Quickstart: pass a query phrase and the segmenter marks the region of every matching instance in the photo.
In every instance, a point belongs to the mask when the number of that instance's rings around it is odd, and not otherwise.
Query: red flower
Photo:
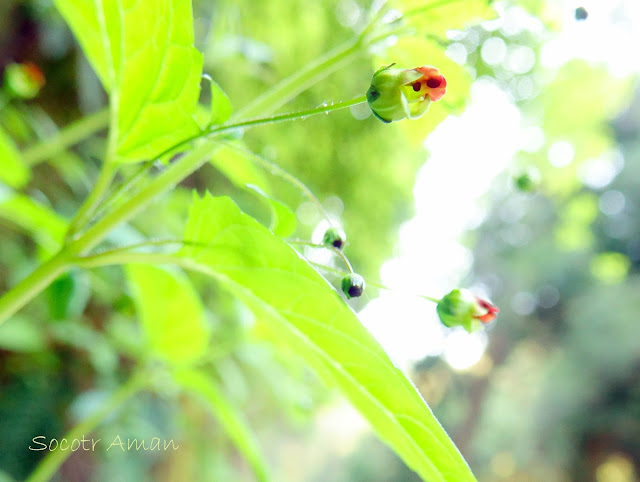
[[[450,327],[461,326],[470,333],[480,328],[483,324],[487,324],[496,319],[499,308],[487,301],[477,296],[468,290],[464,289],[454,289],[440,300],[437,305],[437,312],[440,319],[445,326]]]
[[[27,61],[22,64],[25,72],[32,81],[40,88],[44,87],[45,81],[45,77],[43,73],[39,67],[35,63]]]
[[[430,66],[425,66],[412,69],[404,69],[392,68],[392,64],[377,71],[373,76],[371,84],[366,96],[371,110],[377,118],[386,123],[407,118],[416,119],[423,115],[428,109],[431,102],[439,100],[446,94],[447,81],[437,68]]]
[[[21,64],[10,64],[6,67],[4,77],[4,85],[10,97],[16,97],[24,99],[32,99],[37,95],[45,83],[45,79],[44,75],[38,66],[31,62],[26,62]]]
[[[493,305],[489,302],[478,297],[476,297],[477,306],[476,308],[476,312],[473,316],[473,318],[477,319],[483,323],[487,324],[493,321],[497,316],[500,310],[497,306]]]
[[[422,93],[424,90],[424,95],[428,96],[431,101],[438,101],[445,95],[447,83],[445,78],[442,76],[437,68],[430,66],[424,66],[415,69],[416,71],[421,73],[422,77],[413,83],[412,87],[414,91]]]

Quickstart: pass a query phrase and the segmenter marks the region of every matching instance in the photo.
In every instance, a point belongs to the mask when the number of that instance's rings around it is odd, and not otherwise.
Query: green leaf
[[[158,267],[143,265],[128,265],[127,272],[130,287],[151,354],[159,357],[172,364],[185,365],[195,362],[204,354],[208,346],[209,333],[200,299],[188,279],[183,273]]]
[[[205,74],[204,77],[209,81],[211,97],[211,117],[210,121],[213,125],[225,123],[231,116],[233,108],[230,101],[226,93],[222,89],[210,76]]]
[[[114,161],[131,162],[155,157],[173,145],[199,132],[199,128],[193,117],[198,101],[203,58],[194,46],[193,20],[190,1],[186,0],[56,0],[56,5],[76,36],[89,60],[109,94],[111,113],[110,138],[115,145]]]
[[[3,218],[13,223],[29,233],[44,250],[53,254],[61,245],[67,229],[67,221],[50,208],[34,200],[27,196],[20,194],[12,193],[10,189],[5,193],[0,193],[0,218]]]
[[[416,389],[401,371],[395,367],[382,348],[332,287],[288,245],[243,212],[229,198],[215,198],[208,194],[202,199],[196,198],[192,205],[185,232],[185,239],[209,244],[204,248],[190,246],[183,248],[182,253],[187,258],[184,263],[213,277],[246,303],[256,314],[258,319],[268,324],[276,336],[299,354],[303,360],[329,381],[333,382],[370,423],[377,434],[395,450],[425,481],[470,481],[475,480],[467,465]]]
[[[173,379],[187,391],[205,400],[212,413],[218,420],[237,447],[250,464],[258,480],[263,481],[269,480],[268,473],[268,467],[260,448],[243,414],[236,409],[233,402],[229,400],[210,376],[200,371],[192,370],[180,370],[173,373]]]
[[[0,127],[0,180],[9,186],[18,189],[24,186],[30,180],[30,172],[21,159],[20,153],[10,137]]]
[[[259,187],[263,192],[270,193],[271,191],[269,183],[263,171],[257,167],[253,161],[239,151],[220,144],[219,148],[212,159],[211,164],[233,183],[237,188],[244,189],[247,184],[251,184]]]
[[[90,283],[86,276],[86,273],[78,270],[72,270],[62,275],[52,283],[49,286],[46,290],[49,307],[49,315],[52,320],[61,320],[67,318],[76,318],[83,312],[88,302],[91,295],[90,290]]]
[[[211,163],[239,189],[247,190],[255,194],[268,204],[272,217],[270,229],[278,236],[283,237],[289,236],[296,230],[296,217],[292,210],[286,205],[269,194],[272,190],[269,182],[265,176],[263,170],[258,168],[250,153],[241,148],[222,146],[217,152]]]
[[[293,211],[288,206],[268,195],[257,186],[251,184],[247,184],[246,189],[255,193],[263,200],[267,203],[271,211],[272,216],[270,229],[276,236],[283,237],[288,237],[295,231],[296,225],[296,217]]]

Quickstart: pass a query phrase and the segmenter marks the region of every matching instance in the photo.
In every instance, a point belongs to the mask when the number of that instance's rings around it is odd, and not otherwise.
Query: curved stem
[[[196,136],[191,140],[201,137],[208,136],[214,134],[223,134],[237,129],[288,121],[292,120],[301,119],[314,115],[322,113],[327,113],[360,104],[366,102],[366,96],[363,95],[353,99],[336,103],[337,104],[324,105],[311,109],[267,117],[264,117],[231,123],[224,124],[214,127],[203,133]]]
[[[304,246],[321,249],[327,249],[333,252],[340,257],[349,270],[349,274],[353,274],[354,271],[347,257],[342,251],[337,248],[333,246],[329,246],[322,244],[317,244],[309,241],[299,240],[288,240],[287,242],[290,244],[294,244]]]
[[[33,166],[49,158],[53,157],[63,151],[93,134],[107,127],[109,119],[109,109],[104,109],[95,113],[83,117],[60,130],[57,134],[50,138],[41,141],[25,149],[22,153],[22,158],[26,164]]]
[[[153,167],[157,160],[153,159],[154,160],[147,161],[141,164],[134,174],[129,178],[106,198],[95,214],[96,218],[101,217],[106,212],[112,209],[126,193],[130,191],[140,180],[144,179],[146,173]]]
[[[328,272],[330,272],[339,276],[345,276],[351,273],[342,270],[326,266],[322,264],[313,262],[308,262],[312,265]],[[366,281],[367,285],[372,286],[376,288],[385,290],[390,291],[397,291],[394,289],[386,286],[378,282],[373,282],[367,279]],[[410,294],[413,296],[425,299],[433,302],[437,304],[441,301],[440,299],[419,294]]]
[[[258,118],[232,123],[228,123],[211,128],[184,140],[160,153],[156,159],[162,158],[166,154],[179,148],[189,143],[202,138],[221,135],[235,130],[305,118],[314,115],[322,113],[327,113],[349,107],[366,102],[366,96],[361,96],[356,98],[334,104],[319,107],[307,110],[273,116]],[[146,163],[122,186],[109,197],[107,199],[105,207],[99,210],[101,213],[107,210],[106,206],[112,207],[121,196],[134,186],[153,165],[155,160]],[[270,164],[270,168],[285,172],[262,158],[260,162]],[[296,179],[299,184],[298,188],[302,186],[308,191],[305,185]],[[289,175],[291,179],[288,180],[295,184],[294,177]],[[180,159],[176,164],[182,161]]]
[[[219,144],[213,140],[207,140],[174,163],[142,190],[105,216],[76,239],[71,241],[64,250],[50,260],[51,266],[45,264],[0,298],[0,323],[9,318],[69,267],[72,259],[68,253],[81,255],[86,253],[104,239],[114,227],[129,220],[142,210],[156,197],[167,192],[206,162],[211,154],[218,148]],[[352,100],[328,106],[324,106],[304,111],[228,124],[212,129],[179,144],[182,145],[198,138],[219,135],[241,127],[246,128],[277,122],[282,122],[345,108],[366,101],[363,96]],[[101,198],[112,177],[105,168],[106,173],[103,177],[104,189],[94,189],[93,199]],[[89,206],[94,205],[87,199],[85,211],[90,212]]]
[[[90,434],[108,415],[134,395],[148,385],[149,381],[149,377],[147,373],[141,372],[132,377],[109,397],[101,408],[85,419],[70,430],[64,437],[68,440],[81,439]],[[26,482],[46,482],[53,476],[71,453],[71,450],[64,450],[58,449],[48,453],[33,472],[26,480]]]
[[[154,197],[165,192],[174,187],[186,177],[199,168],[218,147],[217,143],[210,140],[204,143],[175,162],[165,171],[150,183],[147,187],[131,198],[124,204],[104,217],[101,221],[87,231],[86,235],[78,239],[77,245],[80,253],[86,252],[103,239],[112,227],[131,218],[147,205]],[[309,117],[313,115],[335,111],[366,102],[366,97],[362,96],[350,100],[302,111],[226,124],[211,129],[179,143],[158,156],[160,158],[167,152],[176,149],[185,144],[203,137],[217,136],[241,128],[249,128],[257,126]]]
[[[264,168],[268,170],[273,174],[285,180],[303,193],[318,209],[330,226],[334,225],[328,213],[324,208],[320,201],[304,183],[294,176],[274,163],[263,157],[245,148],[239,146],[239,145],[227,142],[222,142],[225,146],[238,152],[247,157],[249,157],[255,162],[259,164]]]
[[[142,264],[173,264],[191,270],[202,272],[208,272],[208,268],[188,258],[162,253],[147,253],[112,250],[101,253],[77,258],[77,266],[84,268],[92,268],[133,263]]]
[[[260,113],[269,113],[287,103],[314,84],[336,71],[349,60],[363,51],[361,38],[356,38],[342,44],[315,60],[307,64],[302,68],[277,84],[236,113],[233,118],[251,117]]]
[[[87,222],[89,222],[95,210],[102,200],[116,174],[116,167],[113,162],[106,161],[103,164],[95,184],[89,195],[72,220],[67,231],[65,239],[69,241],[76,233],[80,231]]]
[[[63,251],[44,263],[0,298],[0,325],[19,310],[69,268],[71,267],[70,257],[65,255]]]
[[[173,188],[180,182],[206,162],[218,144],[210,140],[202,143],[170,166],[144,188],[108,214],[88,229],[79,238],[72,242],[75,251],[79,254],[84,254],[102,241],[113,228],[121,223],[129,220],[142,210],[156,197],[165,193]]]
[[[82,263],[86,262],[97,257],[116,255],[122,253],[129,253],[134,251],[135,249],[151,247],[160,247],[165,246],[178,245],[194,247],[209,248],[211,247],[210,243],[205,243],[180,239],[159,239],[155,240],[149,240],[141,242],[106,250],[100,251],[94,254],[79,256],[73,261]]]

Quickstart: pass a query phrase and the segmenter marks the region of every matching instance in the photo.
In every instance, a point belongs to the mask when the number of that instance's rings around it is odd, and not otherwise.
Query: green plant
[[[110,265],[123,265],[146,341],[132,378],[112,394],[103,407],[72,430],[67,438],[91,431],[116,407],[141,390],[156,390],[156,380],[166,376],[180,391],[204,400],[250,463],[258,480],[268,479],[266,464],[242,414],[227,400],[216,379],[200,367],[212,345],[203,305],[186,272],[202,273],[245,303],[279,342],[287,346],[327,381],[336,385],[369,422],[375,431],[425,480],[475,480],[469,468],[412,383],[397,369],[338,293],[293,247],[298,242],[283,240],[295,231],[295,216],[266,186],[257,186],[243,173],[228,174],[240,188],[259,197],[273,213],[270,228],[266,228],[226,196],[194,195],[181,239],[149,240],[131,245],[109,245],[108,236],[221,152],[231,152],[278,175],[303,192],[329,218],[318,201],[300,180],[247,149],[240,138],[250,128],[327,113],[366,102],[364,94],[347,101],[286,114],[267,115],[339,68],[392,36],[404,35],[419,46],[411,21],[419,16],[447,8],[456,0],[434,2],[405,12],[401,17],[389,17],[388,7],[372,13],[368,22],[353,38],[281,82],[232,115],[231,102],[219,86],[209,78],[211,110],[199,104],[203,55],[195,48],[190,1],[176,0],[164,2],[112,0],[90,3],[77,0],[58,0],[55,4],[71,28],[109,97],[109,110],[77,121],[53,137],[20,153],[5,134],[0,139],[3,160],[2,179],[7,185],[8,199],[0,209],[25,230],[39,233],[37,241],[46,253],[44,263],[0,298],[0,322],[5,322],[40,293],[76,268],[87,269]],[[29,179],[29,167],[68,147],[108,126],[106,148],[100,172],[89,195],[70,221],[19,191]],[[53,451],[43,461],[29,480],[46,480],[56,471],[69,452]],[[471,7],[450,17],[448,29],[489,14],[483,1],[473,1]],[[346,255],[333,247],[349,268],[345,280],[357,276],[358,297],[364,286],[364,279],[354,274]],[[233,172],[234,166],[216,164],[222,172]],[[435,111],[432,123],[437,123],[444,115]],[[441,47],[433,57],[445,59]],[[422,103],[420,115],[429,105]]]

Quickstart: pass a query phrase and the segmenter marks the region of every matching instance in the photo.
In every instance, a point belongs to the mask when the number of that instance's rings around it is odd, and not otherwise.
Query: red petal
[[[487,310],[486,314],[478,316],[473,317],[477,319],[486,324],[494,320],[497,316],[500,310],[497,306],[493,305],[487,301],[480,298],[476,298],[478,305],[482,308]]]

